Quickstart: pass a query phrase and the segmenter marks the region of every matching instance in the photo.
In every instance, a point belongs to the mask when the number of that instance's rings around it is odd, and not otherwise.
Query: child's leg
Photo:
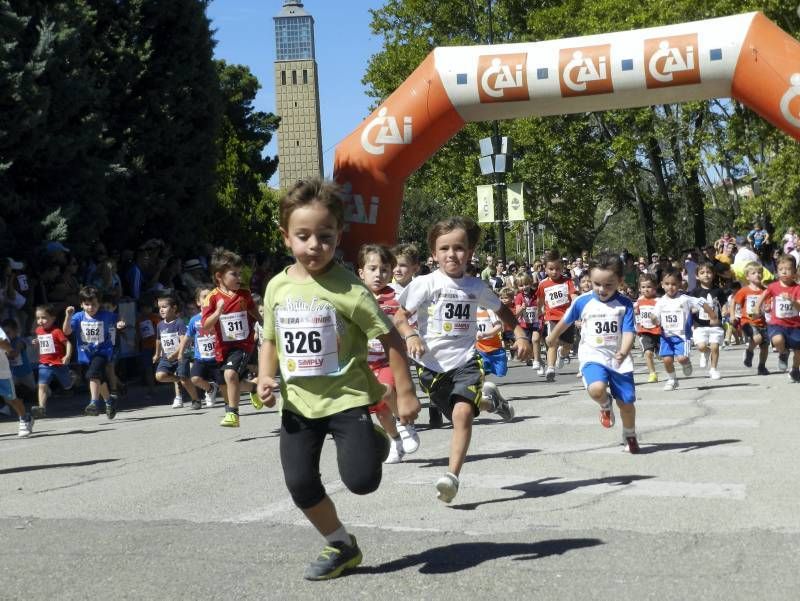
[[[384,431],[393,439],[399,439],[399,433],[396,426],[396,422],[393,414],[387,403],[383,402],[376,411],[375,415]]]
[[[107,403],[110,399],[110,392],[109,387],[107,382],[102,382],[101,380],[99,388],[99,393],[102,399]]]
[[[623,429],[630,432],[635,432],[635,420],[636,412],[634,403],[625,403],[618,400],[617,405],[620,411],[620,416],[622,421]]]
[[[666,373],[670,379],[675,379],[674,357],[670,355],[662,355],[662,359]]]
[[[720,345],[715,343],[710,343],[710,364],[711,368],[715,369],[717,368],[720,354]]]
[[[101,394],[100,390],[101,386],[101,382],[99,378],[93,378],[89,380],[89,386],[91,401],[96,402],[100,400],[100,396]]]
[[[183,387],[183,388],[187,390],[192,401],[197,401],[198,397],[197,390],[193,384],[190,378],[185,377],[180,379],[180,383]]]
[[[225,382],[227,389],[227,408],[230,408],[234,412],[238,413],[240,392],[240,381],[237,371],[230,369],[224,369],[224,376]]]
[[[532,358],[534,363],[540,363],[541,359],[540,342],[541,338],[538,330],[533,330],[531,334],[531,338],[532,348],[533,353]]]
[[[26,414],[24,403],[18,398],[14,398],[12,399],[6,398],[5,401],[15,412],[19,418],[25,418]]]
[[[199,376],[191,376],[191,382],[195,387],[200,389],[205,392],[209,392],[212,388],[210,383],[201,377]]]
[[[773,347],[777,350],[779,354],[785,354],[786,352],[785,337],[781,334],[777,334],[771,337],[771,342]]]
[[[458,476],[463,465],[470,442],[474,415],[473,404],[468,400],[462,397],[455,397],[451,420],[453,427],[453,434],[451,439],[449,465],[449,472]]]
[[[654,354],[652,350],[646,350],[644,353],[645,362],[649,373],[655,373],[656,371],[655,363]]]
[[[48,384],[42,383],[38,383],[38,405],[40,409],[45,411],[49,393],[49,388]]]
[[[602,406],[606,406],[610,400],[607,393],[607,383],[603,381],[594,381],[587,387],[587,391],[591,399]]]
[[[759,367],[765,367],[769,354],[769,345],[766,340],[762,340],[761,336],[759,336],[759,356],[758,363]]]

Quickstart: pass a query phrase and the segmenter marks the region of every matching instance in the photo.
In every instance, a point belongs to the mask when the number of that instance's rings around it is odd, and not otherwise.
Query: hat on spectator
[[[12,258],[8,257],[7,259],[9,265],[12,270],[20,270],[24,269],[24,265],[21,261],[16,261]]]
[[[63,252],[69,252],[69,249],[62,244],[61,242],[57,241],[50,241],[46,243],[45,249],[48,253]]]
[[[183,267],[184,271],[189,271],[197,269],[203,269],[202,263],[197,259],[189,259],[184,262]]]

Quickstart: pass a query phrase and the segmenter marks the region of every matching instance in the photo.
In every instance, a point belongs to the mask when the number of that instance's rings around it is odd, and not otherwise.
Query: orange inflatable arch
[[[350,259],[363,243],[396,243],[405,180],[468,122],[585,112],[725,97],[734,97],[795,139],[800,139],[800,43],[759,12],[655,28],[534,43],[465,47],[435,48],[405,82],[335,149],[334,178],[347,192],[346,218],[348,225],[341,247]]]

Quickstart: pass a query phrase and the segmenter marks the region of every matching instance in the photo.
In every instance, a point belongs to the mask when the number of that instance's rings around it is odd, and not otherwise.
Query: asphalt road
[[[114,421],[80,416],[84,398],[57,399],[50,418],[38,422],[34,438],[17,439],[15,421],[0,421],[0,599],[428,599],[754,599],[798,599],[800,530],[798,462],[800,391],[783,373],[760,378],[741,367],[741,346],[722,353],[723,380],[711,381],[698,370],[674,392],[663,392],[661,383],[637,385],[638,426],[643,453],[633,456],[622,451],[620,425],[609,431],[599,426],[596,407],[586,396],[569,365],[552,385],[514,361],[508,377],[497,381],[518,412],[514,423],[500,423],[492,414],[479,417],[457,497],[449,507],[436,500],[433,483],[446,469],[450,429],[428,430],[421,424],[421,448],[399,465],[386,466],[379,491],[363,498],[347,492],[338,479],[332,443],[326,443],[320,471],[346,526],[357,536],[365,557],[361,568],[333,582],[307,583],[301,576],[323,543],[288,498],[278,461],[277,413],[243,405],[240,430],[218,427],[222,409],[171,409],[168,388],[161,389],[158,405],[145,403],[135,389]]]

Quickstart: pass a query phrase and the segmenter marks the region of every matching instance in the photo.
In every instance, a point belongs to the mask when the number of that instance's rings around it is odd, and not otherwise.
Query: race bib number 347
[[[282,346],[281,361],[281,373],[286,378],[327,375],[337,372],[339,368],[335,309],[331,308],[302,311],[276,310],[277,343]]]

